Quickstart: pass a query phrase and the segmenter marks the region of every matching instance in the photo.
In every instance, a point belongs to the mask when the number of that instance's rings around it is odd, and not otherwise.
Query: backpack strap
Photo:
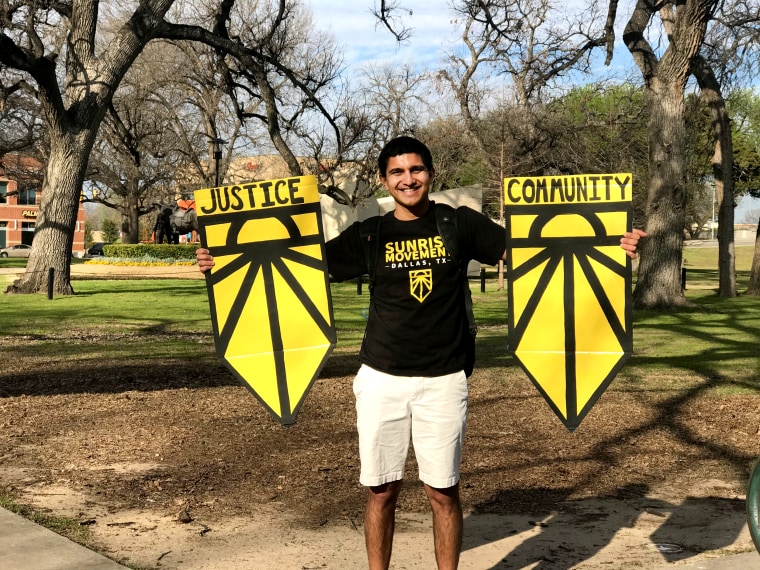
[[[359,227],[360,239],[369,278],[370,305],[373,300],[374,287],[376,279],[376,264],[379,252],[379,232],[381,216],[373,216],[361,222]]]
[[[455,209],[447,204],[440,203],[436,203],[434,207],[434,211],[436,219],[437,230],[443,241],[444,246],[458,267],[465,305],[469,329],[472,336],[477,334],[477,325],[475,321],[473,309],[471,292],[467,275],[467,271],[469,260],[463,258],[461,250]]]

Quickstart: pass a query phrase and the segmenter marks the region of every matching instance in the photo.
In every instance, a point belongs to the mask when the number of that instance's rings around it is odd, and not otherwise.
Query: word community
[[[523,178],[525,177],[508,178],[504,180],[505,199],[508,204],[517,205],[607,202],[618,202],[630,200],[631,180],[631,174],[603,174],[599,175],[554,176]]]

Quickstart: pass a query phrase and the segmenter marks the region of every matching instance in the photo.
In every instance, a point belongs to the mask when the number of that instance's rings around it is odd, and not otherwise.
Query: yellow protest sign
[[[574,431],[632,353],[631,260],[619,246],[620,238],[632,225],[632,174],[600,174],[545,177],[508,178],[504,180],[505,215],[507,238],[507,273],[509,285],[509,350],[569,431]]]
[[[206,277],[216,350],[232,372],[283,425],[292,424],[305,397],[336,342],[323,235],[321,211],[316,177],[305,176],[197,190],[195,196],[201,242],[214,256],[215,265]]]

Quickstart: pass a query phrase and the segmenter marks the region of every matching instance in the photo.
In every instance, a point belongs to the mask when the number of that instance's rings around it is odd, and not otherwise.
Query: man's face
[[[380,181],[394,199],[396,204],[396,218],[401,219],[414,219],[421,216],[426,212],[429,205],[429,200],[428,196],[432,179],[434,173],[428,170],[425,166],[422,159],[418,154],[411,153],[391,157],[388,162],[385,176],[380,175]]]

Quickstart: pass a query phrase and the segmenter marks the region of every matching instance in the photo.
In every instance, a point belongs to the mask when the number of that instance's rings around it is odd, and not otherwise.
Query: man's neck
[[[395,204],[394,217],[400,221],[410,221],[418,219],[424,216],[429,211],[431,203],[428,199],[424,203],[420,203],[412,208],[405,207],[397,203]]]

